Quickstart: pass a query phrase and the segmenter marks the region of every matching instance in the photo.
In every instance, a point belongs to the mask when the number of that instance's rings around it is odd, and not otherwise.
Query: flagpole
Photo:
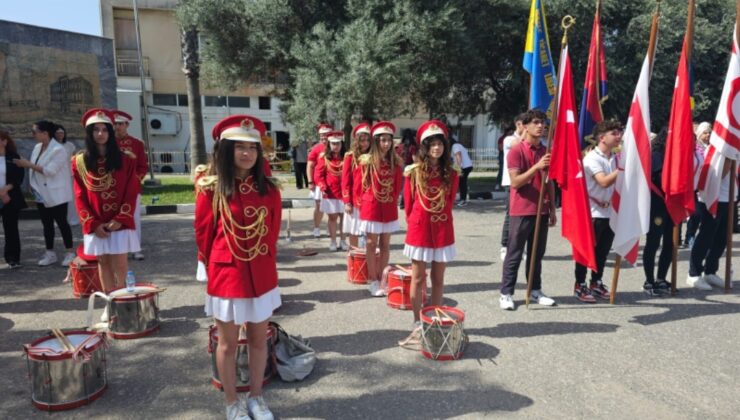
[[[732,248],[733,232],[734,225],[733,220],[733,216],[735,204],[734,197],[735,197],[736,171],[737,171],[736,162],[732,159],[729,174],[729,188],[727,216],[726,245],[725,285],[724,289],[727,294],[730,291],[731,285]],[[740,4],[740,0],[738,0],[738,4]]]
[[[691,57],[693,45],[693,35],[695,6],[695,0],[688,0],[688,9],[687,26],[685,35],[686,49],[686,65],[690,66]],[[671,269],[671,295],[675,295],[677,290],[677,259],[679,244],[679,233],[680,223],[674,225],[672,238],[673,242],[672,260]]]
[[[652,75],[653,62],[657,40],[658,25],[659,21],[661,0],[657,0],[657,4],[655,12],[653,13],[651,25],[649,41],[647,53],[648,57],[650,76]],[[611,287],[610,304],[614,304],[617,290],[621,264],[622,259],[621,255],[617,254],[615,261]],[[740,3],[740,0],[736,0]]]
[[[529,261],[525,302],[527,309],[529,306],[530,296],[533,285],[533,279],[537,252],[539,244],[538,238],[541,227],[541,216],[545,189],[548,188],[549,178],[545,172],[539,193],[536,215],[533,241],[531,253],[528,257]],[[548,134],[546,148],[546,153],[550,153],[552,145],[552,140],[554,133],[554,127],[557,120],[558,107],[560,92],[560,83],[556,83],[556,90],[553,107],[552,115],[548,129]],[[562,20],[561,25],[564,31],[561,43],[561,54],[563,49],[567,44],[568,29],[575,24],[575,20],[571,15],[566,15]]]

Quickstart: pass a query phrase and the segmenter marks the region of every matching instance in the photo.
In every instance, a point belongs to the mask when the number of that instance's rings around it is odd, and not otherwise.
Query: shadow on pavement
[[[522,338],[551,335],[560,335],[590,333],[611,333],[616,332],[619,326],[615,324],[574,322],[523,322],[519,323],[509,323],[501,324],[495,327],[483,328],[465,329],[470,336],[478,335],[497,338]]]

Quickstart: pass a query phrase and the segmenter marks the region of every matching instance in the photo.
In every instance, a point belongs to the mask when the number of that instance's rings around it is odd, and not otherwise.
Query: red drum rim
[[[151,283],[141,283],[137,282],[134,287],[139,287],[152,288],[153,290],[149,292],[140,293],[135,295],[128,295],[114,296],[114,293],[121,290],[126,291],[126,287],[122,287],[117,289],[112,290],[108,293],[114,301],[131,301],[142,300],[147,299],[158,294],[159,287]]]
[[[52,334],[47,334],[47,335],[22,346],[28,358],[32,360],[46,361],[65,360],[73,358],[73,353],[65,350],[60,353],[51,354],[39,353],[31,353],[32,348],[45,341],[57,338]],[[89,352],[96,350],[105,343],[105,336],[101,333],[83,330],[70,330],[68,331],[63,331],[66,336],[73,335],[79,335],[98,336],[99,339],[85,347],[85,350]]]
[[[448,361],[457,360],[461,358],[463,354],[462,350],[454,355],[441,355],[435,358],[434,355],[424,350],[421,350],[422,355],[426,358],[433,360],[440,361]]]
[[[436,322],[444,326],[450,326],[456,323],[460,323],[464,322],[465,316],[464,312],[461,310],[453,307],[445,306],[429,306],[422,308],[420,316],[423,323],[428,324],[432,324],[436,321],[427,313],[435,314],[435,310],[438,309],[456,318],[454,323],[452,320],[445,318],[440,320]]]
[[[67,410],[80,407],[90,403],[99,398],[104,392],[108,386],[107,381],[101,389],[95,392],[88,397],[72,402],[56,404],[52,404],[44,403],[38,401],[32,398],[32,404],[37,408],[41,410],[48,411],[60,411]]]
[[[120,333],[109,331],[107,332],[108,337],[116,339],[134,339],[143,337],[151,334],[160,329],[160,325],[159,324],[155,326],[140,332],[132,333]]]

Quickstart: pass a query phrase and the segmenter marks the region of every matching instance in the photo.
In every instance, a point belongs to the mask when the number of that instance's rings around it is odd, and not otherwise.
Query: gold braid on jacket
[[[214,214],[221,222],[229,249],[233,257],[244,262],[250,261],[258,256],[268,254],[268,245],[261,240],[270,232],[266,222],[268,211],[266,206],[246,206],[243,211],[246,218],[257,218],[253,223],[242,225],[234,218],[228,203],[228,199],[216,190],[214,194],[213,209]],[[250,176],[237,186],[238,193],[246,194],[256,191]],[[257,240],[253,247],[245,244],[249,240]]]
[[[108,172],[103,169],[103,174],[96,176],[91,173],[86,166],[85,162],[84,153],[80,152],[75,157],[76,166],[80,176],[86,188],[90,191],[96,192],[105,191],[116,185],[116,181],[112,176],[111,172]]]

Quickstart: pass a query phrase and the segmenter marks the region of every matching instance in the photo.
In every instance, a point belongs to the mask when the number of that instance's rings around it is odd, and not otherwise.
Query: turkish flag
[[[695,146],[690,95],[690,84],[687,57],[687,44],[685,39],[683,46],[678,68],[671,110],[662,176],[662,183],[665,196],[666,207],[675,225],[678,224],[695,211],[694,196],[694,152]]]
[[[559,94],[557,117],[549,173],[550,178],[559,184],[562,192],[562,235],[569,240],[572,246],[574,260],[580,264],[586,266],[595,271],[597,268],[595,256],[595,236],[591,217],[587,191],[582,164],[580,143],[576,115],[575,99],[571,67],[567,45],[562,50],[560,61],[559,80]]]

